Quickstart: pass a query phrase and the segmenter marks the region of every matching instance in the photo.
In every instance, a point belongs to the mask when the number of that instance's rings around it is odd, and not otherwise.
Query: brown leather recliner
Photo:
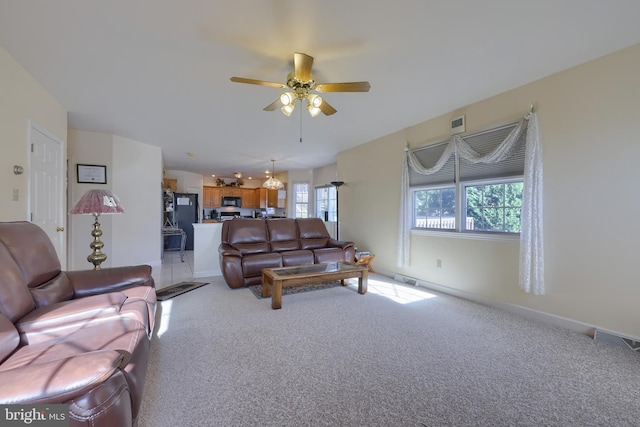
[[[221,241],[219,248],[220,262],[224,278],[229,287],[238,288],[261,283],[261,269],[272,268],[343,261],[353,263],[355,256],[354,242],[339,241],[331,238],[323,221],[317,218],[255,219],[237,218],[223,222]]]
[[[71,426],[135,426],[141,402],[151,334],[154,326],[156,303],[154,283],[149,266],[134,266],[85,271],[62,271],[54,247],[42,229],[28,222],[0,223],[0,359],[0,404],[35,404],[62,403],[70,405],[69,421]]]

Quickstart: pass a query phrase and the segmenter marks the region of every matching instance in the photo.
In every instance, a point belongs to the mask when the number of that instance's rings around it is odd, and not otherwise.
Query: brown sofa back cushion
[[[300,249],[297,232],[296,220],[292,218],[288,218],[284,219],[270,219],[266,220],[267,228],[269,232],[269,237],[271,244],[271,251],[278,252],[296,250]]]
[[[0,313],[0,364],[18,347],[20,340],[18,332],[14,325],[7,317]]]
[[[36,287],[56,277],[61,271],[61,266],[57,254],[53,245],[47,234],[37,225],[27,222],[8,222],[6,223],[0,223],[0,241],[7,249],[13,258],[19,265],[26,283],[28,287]]]
[[[264,220],[258,219],[241,219],[237,218],[223,223],[222,240],[223,243],[228,243],[243,254],[265,253],[270,252],[267,230]]]
[[[53,303],[65,301],[73,299],[75,292],[66,274],[63,272],[53,279],[37,287],[31,288],[30,290],[37,307],[45,306]]]
[[[297,220],[298,232],[300,240],[301,249],[314,249],[326,247],[328,241],[330,237],[325,225],[321,219],[317,218],[298,218]]]
[[[0,277],[0,313],[4,314],[10,321],[14,322],[36,308],[35,307],[34,301],[28,289],[21,269],[15,261],[7,248],[0,241],[0,264],[1,268]]]

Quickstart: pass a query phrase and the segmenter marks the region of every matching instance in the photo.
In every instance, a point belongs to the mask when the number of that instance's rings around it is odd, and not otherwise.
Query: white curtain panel
[[[544,275],[542,201],[543,177],[542,150],[537,115],[532,112],[525,116],[494,151],[483,156],[476,152],[458,135],[453,136],[438,162],[431,168],[424,167],[406,144],[403,164],[401,186],[401,199],[399,223],[397,261],[398,267],[408,267],[410,259],[410,232],[412,225],[413,214],[408,203],[410,195],[409,180],[409,168],[421,175],[428,175],[439,171],[452,155],[456,154],[470,163],[495,163],[508,159],[516,150],[516,143],[526,131],[526,146],[524,172],[523,201],[521,216],[520,251],[520,266],[519,283],[524,291],[538,295],[544,294]]]

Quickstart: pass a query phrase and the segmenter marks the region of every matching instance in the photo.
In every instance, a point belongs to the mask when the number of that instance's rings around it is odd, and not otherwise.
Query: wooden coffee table
[[[316,283],[325,281],[340,280],[343,286],[348,286],[344,279],[354,278],[358,278],[358,294],[364,294],[367,292],[368,280],[368,268],[366,267],[344,262],[338,262],[334,263],[330,263],[278,268],[266,268],[262,270],[262,297],[265,298],[271,296],[272,302],[272,309],[280,309],[282,305],[282,287]]]

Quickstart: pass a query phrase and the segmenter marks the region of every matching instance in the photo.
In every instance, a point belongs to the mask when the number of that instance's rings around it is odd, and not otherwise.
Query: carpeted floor
[[[147,377],[139,421],[139,427],[192,426],[636,426],[640,407],[640,374],[638,353],[595,340],[571,331],[526,320],[518,316],[456,298],[407,286],[388,284],[392,281],[371,273],[367,295],[358,295],[356,285],[284,296],[282,310],[272,310],[269,299],[258,300],[247,289],[229,289],[220,278],[211,279],[211,284],[160,304],[157,333],[152,342]]]

